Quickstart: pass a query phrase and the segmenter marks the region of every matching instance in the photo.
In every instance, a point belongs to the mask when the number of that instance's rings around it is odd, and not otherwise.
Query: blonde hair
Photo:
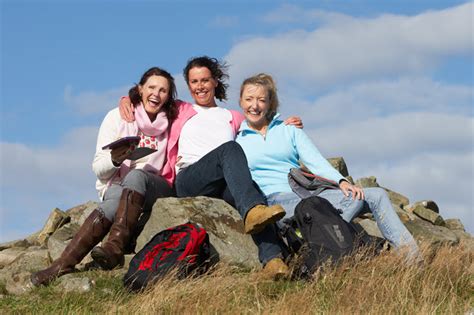
[[[270,109],[267,117],[270,122],[276,113],[279,106],[279,102],[278,98],[276,85],[274,80],[271,75],[264,73],[260,73],[244,80],[241,86],[240,91],[240,97],[242,97],[243,91],[246,85],[258,85],[263,87],[267,91],[270,104]]]

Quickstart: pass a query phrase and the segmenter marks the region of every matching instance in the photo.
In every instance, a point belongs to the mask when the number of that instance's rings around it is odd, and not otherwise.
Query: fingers
[[[133,151],[134,151],[136,146],[133,144],[134,145],[126,146],[128,145],[121,146],[112,150],[111,151],[111,160],[117,164],[121,164],[124,160],[128,158]]]
[[[120,100],[119,109],[120,114],[122,119],[128,122],[132,122],[135,120],[134,115],[134,111],[135,109],[133,105],[130,101],[131,100],[127,99],[124,98]]]
[[[129,108],[128,106],[126,112],[126,117],[128,122],[133,122],[135,120],[134,113],[134,109],[133,105],[130,104]]]
[[[350,192],[352,195],[352,199],[355,200],[357,199],[360,200],[364,199],[364,193],[362,188],[355,186],[346,181],[342,181],[339,186],[345,196],[348,197]]]
[[[296,116],[292,116],[288,118],[284,121],[285,125],[292,125],[300,129],[304,128],[303,127],[303,123],[300,117]]]
[[[341,190],[346,198],[347,197],[349,196],[349,192],[347,188],[344,186],[342,188],[341,186]]]
[[[352,184],[351,190],[352,188],[353,195],[353,199],[356,200],[356,199],[360,200],[364,199],[364,194],[362,189],[356,186],[353,186]]]

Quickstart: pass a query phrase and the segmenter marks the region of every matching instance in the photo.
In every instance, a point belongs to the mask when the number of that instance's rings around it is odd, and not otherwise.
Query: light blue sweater
[[[253,130],[249,128],[246,121],[242,122],[236,141],[240,144],[246,155],[252,178],[258,185],[265,195],[269,195],[276,192],[290,192],[292,191],[288,183],[288,173],[291,168],[299,168],[299,160],[313,173],[317,175],[338,182],[344,178],[322,155],[303,130],[289,125],[285,125],[282,120],[278,120],[279,114],[277,114],[269,125],[265,137]]]

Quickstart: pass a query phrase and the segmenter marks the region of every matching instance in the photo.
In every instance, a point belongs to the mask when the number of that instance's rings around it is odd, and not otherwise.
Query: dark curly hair
[[[150,77],[154,75],[163,77],[168,80],[169,88],[169,97],[167,101],[163,106],[163,109],[167,117],[170,122],[176,118],[177,114],[177,109],[175,105],[175,101],[177,96],[176,87],[174,81],[174,79],[169,72],[158,67],[152,67],[143,74],[138,84],[137,84],[129,90],[129,96],[132,103],[135,106],[139,105],[142,101],[139,91],[139,85],[143,86]]]
[[[218,82],[218,84],[215,90],[215,96],[219,101],[227,100],[227,95],[226,91],[229,85],[225,82],[229,77],[228,73],[227,75],[228,66],[226,62],[217,60],[216,58],[212,58],[207,56],[201,56],[199,57],[195,57],[188,60],[187,64],[183,71],[183,74],[186,82],[189,87],[189,71],[193,68],[199,67],[204,67],[209,69],[213,78]]]

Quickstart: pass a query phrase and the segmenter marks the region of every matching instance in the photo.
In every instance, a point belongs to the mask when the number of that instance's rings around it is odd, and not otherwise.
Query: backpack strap
[[[339,185],[335,182],[331,180],[309,173],[305,172],[298,168],[291,168],[288,177],[288,181],[290,186],[295,193],[302,199],[307,198],[311,196],[318,195],[323,191],[327,189],[338,189]]]

